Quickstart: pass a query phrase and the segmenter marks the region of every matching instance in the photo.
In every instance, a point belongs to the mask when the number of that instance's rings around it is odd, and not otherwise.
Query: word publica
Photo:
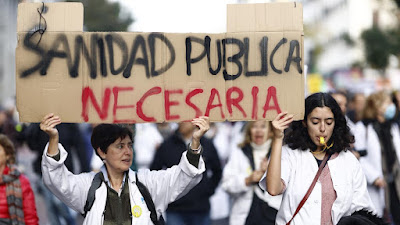
[[[118,97],[121,92],[133,92],[135,87],[129,86],[105,87],[100,104],[90,87],[84,87],[82,91],[82,111],[81,116],[85,122],[89,122],[89,108],[90,102],[101,120],[107,120],[110,106],[111,94],[114,96],[113,100],[112,113],[113,123],[137,123],[132,114],[132,118],[117,118],[117,111],[129,109],[136,113],[136,116],[145,122],[157,122],[153,115],[146,115],[143,110],[144,104],[151,104],[151,96],[159,95],[164,91],[164,107],[165,121],[181,120],[180,114],[173,114],[171,109],[184,103],[191,108],[196,117],[204,115],[209,117],[211,110],[219,110],[222,119],[226,119],[224,107],[226,106],[228,112],[232,117],[234,109],[241,111],[243,119],[250,118],[240,104],[244,97],[245,93],[238,86],[230,87],[226,92],[226,103],[221,102],[221,97],[219,91],[213,87],[208,95],[208,101],[204,111],[200,108],[205,108],[195,104],[192,100],[193,97],[200,94],[205,94],[203,89],[199,88],[192,90],[185,95],[184,102],[179,101],[176,95],[183,95],[183,89],[164,90],[158,86],[151,88],[143,94],[137,102],[131,105],[120,105],[118,102]],[[275,111],[278,115],[281,111],[277,98],[276,87],[270,86],[265,97],[262,117],[265,118],[268,111]],[[251,115],[251,119],[258,120],[258,111],[259,107],[258,100],[259,87],[253,86],[251,90],[252,102]]]
[[[250,46],[250,40],[246,37],[242,40],[234,37],[219,39],[215,39],[215,44],[213,48],[217,56],[217,65],[213,69],[211,55],[211,37],[207,35],[202,38],[191,36],[185,38],[185,43],[178,43],[174,38],[170,39],[162,33],[151,33],[147,35],[135,34],[130,47],[126,41],[127,37],[116,33],[89,33],[89,38],[83,35],[75,35],[71,38],[64,33],[58,34],[51,43],[47,43],[48,48],[33,42],[31,34],[27,33],[23,42],[25,49],[39,55],[37,64],[22,71],[19,77],[24,78],[39,71],[40,75],[45,76],[55,58],[66,60],[69,77],[74,78],[79,77],[79,71],[82,55],[86,63],[91,78],[96,79],[99,73],[102,77],[106,77],[110,74],[115,75],[121,74],[126,78],[132,77],[132,67],[142,67],[144,70],[135,70],[139,73],[145,73],[146,78],[158,76],[169,70],[178,60],[183,60],[178,65],[186,65],[186,75],[190,76],[192,72],[192,67],[197,63],[206,58],[208,67],[204,69],[205,73],[216,75],[222,71],[225,80],[234,80],[243,74],[248,77],[253,76],[268,76],[268,64],[275,73],[281,74],[282,70],[289,72],[291,63],[295,63],[298,74],[302,73],[301,65],[300,44],[298,40],[291,40],[289,45],[288,52],[284,53],[285,57],[284,68],[275,68],[275,54],[289,41],[284,37],[275,45],[272,51],[268,52],[268,36],[262,36],[257,46]],[[249,56],[250,50],[259,52],[259,57],[253,60],[260,60],[261,69],[252,71],[249,67]],[[176,59],[176,50],[185,49],[185,59]],[[236,74],[230,74],[226,68],[236,68]],[[195,56],[193,52],[198,47],[200,54]],[[238,49],[228,55],[227,49]],[[69,43],[72,38],[74,43]]]

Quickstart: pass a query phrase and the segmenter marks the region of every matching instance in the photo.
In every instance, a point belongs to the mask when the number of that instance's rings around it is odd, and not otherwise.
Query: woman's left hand
[[[290,123],[293,122],[294,115],[290,114],[287,113],[287,112],[283,112],[279,114],[278,114],[274,120],[272,122],[272,130],[274,134],[274,138],[277,139],[283,139],[284,134],[284,130],[289,127]]]
[[[205,116],[201,116],[198,118],[196,118],[192,120],[192,124],[196,126],[197,128],[193,134],[193,140],[197,140],[199,141],[202,136],[209,130],[210,126],[209,118]]]
[[[196,118],[192,120],[192,124],[196,126],[197,128],[194,132],[192,138],[191,148],[194,149],[199,149],[200,145],[200,140],[203,135],[209,130],[210,126],[209,122],[209,118],[205,116],[201,116],[198,118]]]

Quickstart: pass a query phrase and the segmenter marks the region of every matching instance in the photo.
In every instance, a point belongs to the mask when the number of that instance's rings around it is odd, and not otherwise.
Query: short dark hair
[[[123,139],[127,136],[129,136],[132,141],[132,131],[127,127],[122,125],[112,124],[98,124],[93,130],[91,138],[91,143],[96,155],[102,159],[97,152],[98,147],[102,152],[107,153],[107,148],[119,138]]]
[[[351,133],[344,116],[339,106],[332,96],[326,93],[316,93],[307,97],[305,101],[305,112],[303,121],[295,121],[292,123],[285,136],[285,142],[291,149],[295,149],[308,150],[306,149],[316,150],[317,146],[312,141],[308,134],[307,127],[303,126],[303,122],[306,122],[309,114],[317,107],[323,107],[325,106],[330,108],[334,116],[335,126],[331,137],[327,144],[330,145],[333,141],[334,145],[330,150],[331,153],[345,151],[350,147],[350,143],[354,143],[354,137]]]

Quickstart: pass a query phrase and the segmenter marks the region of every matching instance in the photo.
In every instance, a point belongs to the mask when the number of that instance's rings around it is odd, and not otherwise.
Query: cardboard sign
[[[215,34],[193,34],[112,32],[83,32],[83,6],[79,3],[20,3],[18,9],[18,45],[16,51],[17,108],[22,122],[39,122],[43,116],[50,112],[60,115],[64,122],[119,123],[128,123],[184,121],[203,115],[209,116],[211,121],[272,119],[283,110],[295,114],[295,119],[302,119],[304,114],[303,36],[302,5],[293,3],[252,4],[228,5],[227,33]]]

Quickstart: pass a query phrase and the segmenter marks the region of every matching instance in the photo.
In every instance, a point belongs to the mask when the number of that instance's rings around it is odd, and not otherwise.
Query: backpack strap
[[[158,219],[154,203],[149,192],[147,188],[144,184],[140,182],[138,178],[137,173],[135,173],[136,179],[136,184],[139,190],[143,197],[148,209],[150,212],[150,218],[154,225],[164,225],[165,223],[163,218],[161,214],[159,221]]]
[[[104,177],[102,172],[98,172],[94,177],[88,193],[86,203],[84,207],[84,212],[81,216],[86,217],[88,211],[90,211],[94,203],[95,199],[95,193],[96,191],[101,185],[104,180]]]

